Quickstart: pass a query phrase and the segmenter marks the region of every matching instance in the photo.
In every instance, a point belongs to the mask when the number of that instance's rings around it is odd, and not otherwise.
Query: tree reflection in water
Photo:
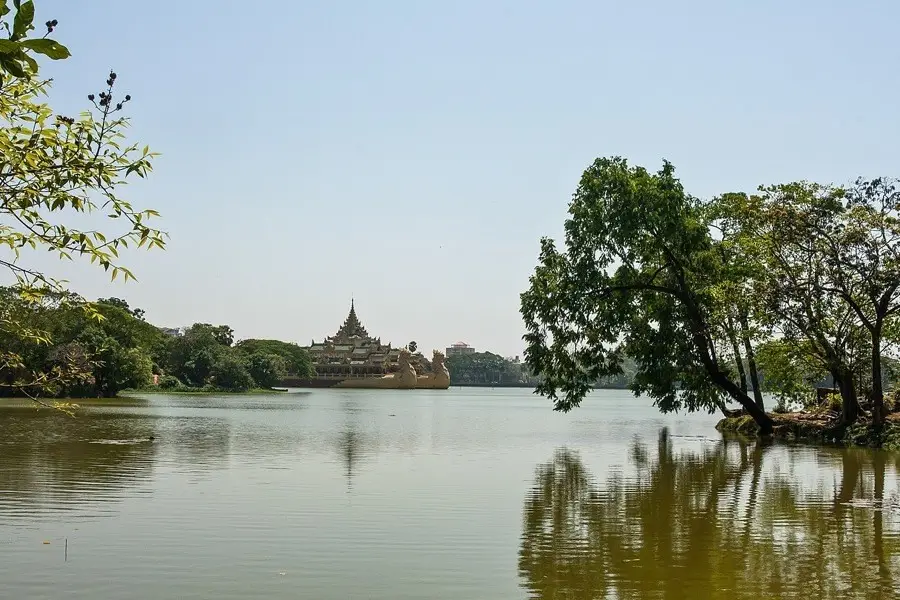
[[[133,414],[97,411],[86,417],[73,418],[57,411],[24,407],[3,409],[0,442],[0,518],[4,523],[37,522],[56,513],[86,509],[88,515],[110,514],[101,504],[119,501],[139,483],[151,475],[158,445],[149,441],[150,436],[159,436],[155,421]]]
[[[896,497],[885,498],[886,472],[895,481],[898,457],[864,450],[811,450],[725,440],[696,452],[675,452],[665,429],[660,434],[655,454],[644,445],[635,444],[630,451],[634,476],[613,475],[601,484],[594,481],[577,454],[564,448],[537,470],[534,486],[525,500],[519,563],[521,582],[535,599],[642,598],[691,599],[778,598],[900,598],[900,529],[894,508]],[[799,476],[804,468],[813,474],[812,482]]]

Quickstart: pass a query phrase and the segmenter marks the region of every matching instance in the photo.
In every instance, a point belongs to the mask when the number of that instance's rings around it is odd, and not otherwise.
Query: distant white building
[[[475,348],[465,343],[460,341],[453,344],[449,347],[446,348],[446,356],[448,357],[456,355],[472,354],[476,352]]]
[[[165,334],[175,337],[183,336],[183,329],[181,328],[157,327]]]

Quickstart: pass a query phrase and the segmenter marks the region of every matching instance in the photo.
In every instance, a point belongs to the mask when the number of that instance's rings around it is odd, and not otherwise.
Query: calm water
[[[289,395],[206,398],[156,396],[86,408],[77,418],[29,407],[0,406],[0,598],[158,599],[163,598],[456,599],[581,598],[900,598],[900,513],[898,509],[898,456],[871,452],[727,443],[714,431],[715,416],[662,417],[644,402],[618,392],[598,392],[571,415],[553,413],[546,402],[524,390],[453,389],[448,391],[380,392],[323,390]]]

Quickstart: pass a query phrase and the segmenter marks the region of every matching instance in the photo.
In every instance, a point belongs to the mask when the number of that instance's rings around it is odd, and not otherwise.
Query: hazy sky
[[[674,162],[689,192],[703,196],[792,179],[844,182],[858,175],[900,175],[897,65],[900,57],[896,27],[900,6],[895,0],[846,2],[832,0],[680,1],[417,1],[187,0],[172,2],[37,0],[38,20],[58,19],[56,38],[70,46],[73,58],[44,68],[56,80],[51,103],[62,112],[84,108],[87,93],[99,91],[110,66],[118,72],[121,91],[131,93],[132,138],[163,153],[150,180],[127,188],[128,199],[163,212],[161,226],[172,235],[168,251],[127,255],[139,283],[109,284],[102,271],[40,260],[87,297],[117,295],[144,309],[152,322],[173,327],[199,321],[231,324],[239,337],[271,337],[306,343],[334,332],[348,311],[351,295],[369,332],[400,345],[414,339],[423,348],[442,347],[459,340],[506,355],[522,353],[518,299],[535,264],[540,236],[560,234],[568,200],[583,169],[597,156],[618,154],[655,169],[664,157]]]

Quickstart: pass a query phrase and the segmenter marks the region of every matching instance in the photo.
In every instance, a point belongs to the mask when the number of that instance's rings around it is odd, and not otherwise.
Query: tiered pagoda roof
[[[369,339],[370,337],[364,326],[360,322],[355,311],[354,299],[351,299],[351,305],[349,314],[342,325],[337,332],[331,339],[337,341],[350,340],[356,338]]]
[[[350,311],[343,323],[334,335],[326,338],[321,342],[312,341],[308,349],[312,355],[313,361],[318,373],[321,367],[331,374],[336,366],[346,365],[346,368],[371,367],[387,369],[397,364],[401,349],[392,347],[390,343],[382,344],[381,339],[370,335],[360,321],[355,309],[355,302],[351,299]],[[417,352],[414,356],[414,362],[422,365],[423,370],[428,370],[430,365],[421,354]]]

